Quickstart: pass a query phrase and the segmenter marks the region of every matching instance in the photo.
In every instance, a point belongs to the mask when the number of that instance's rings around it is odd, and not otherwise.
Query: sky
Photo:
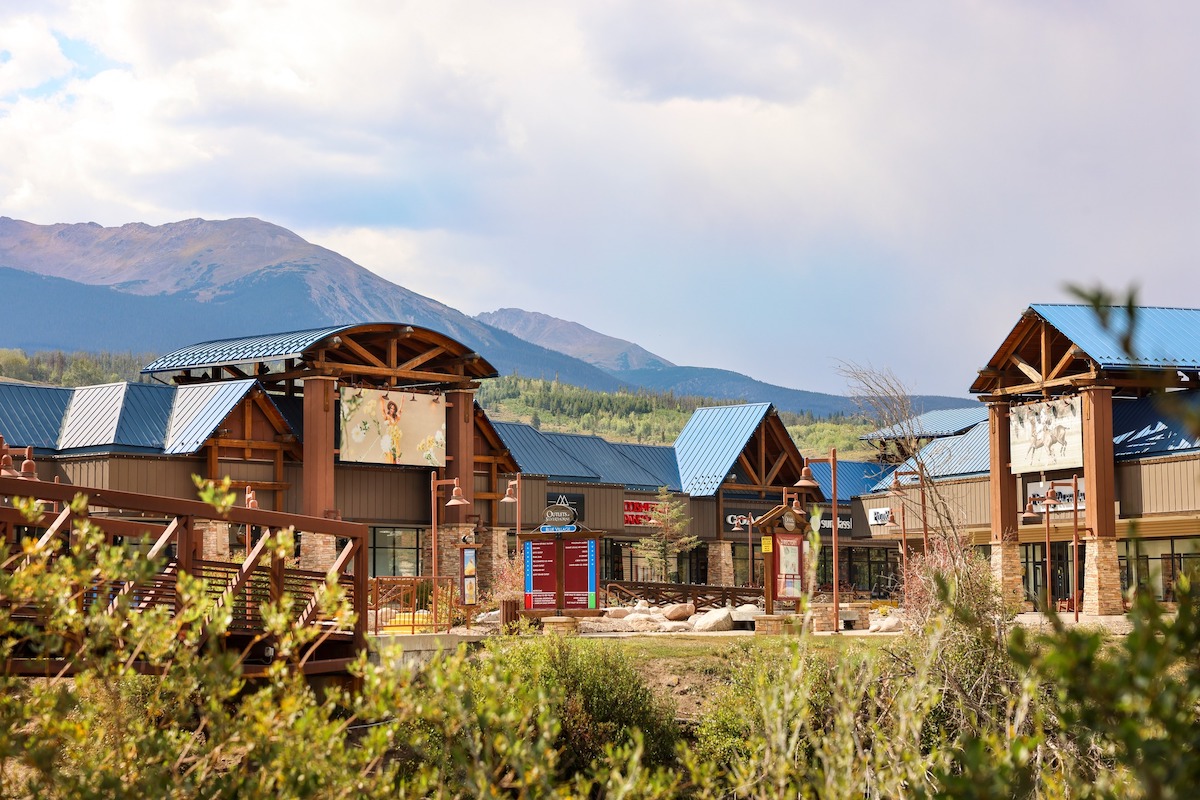
[[[913,393],[963,395],[1029,304],[1075,301],[1069,285],[1137,291],[1142,304],[1200,307],[1196,267],[1200,222],[1200,6],[1193,2],[835,2],[663,0],[565,1],[258,0],[21,2],[0,6],[0,214],[37,223],[94,221],[106,226],[252,216],[282,225],[400,285],[472,314],[509,306],[548,313],[636,343],[674,363],[736,370],[773,384],[843,394],[842,364],[891,370]]]

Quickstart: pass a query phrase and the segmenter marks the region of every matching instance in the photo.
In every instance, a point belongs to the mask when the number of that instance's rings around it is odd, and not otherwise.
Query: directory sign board
[[[783,600],[800,598],[803,594],[802,580],[804,536],[797,534],[775,534],[776,579],[775,598]]]
[[[597,551],[595,538],[585,540],[566,540],[562,541],[563,567],[563,593],[564,609],[597,609]]]
[[[556,548],[557,542],[553,540],[537,541],[525,540],[523,550],[525,585],[525,610],[554,610],[557,606],[557,589]]]

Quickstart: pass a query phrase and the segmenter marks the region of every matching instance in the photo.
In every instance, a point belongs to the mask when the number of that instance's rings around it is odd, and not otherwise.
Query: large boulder
[[[698,632],[712,632],[733,630],[734,621],[731,610],[727,608],[719,608],[710,611],[702,615],[694,624],[694,630]]]
[[[650,607],[648,601],[644,600],[638,600],[635,607],[638,609],[649,609]]]
[[[622,607],[608,608],[605,613],[605,616],[611,619],[623,619],[630,613],[630,609]]]
[[[636,614],[627,616],[622,622],[624,625],[625,630],[643,632],[659,631],[660,627],[663,623],[660,619],[647,615]]]
[[[754,613],[762,610],[757,604],[751,603],[739,605],[735,611],[747,613]]]
[[[697,612],[693,603],[671,604],[662,609],[662,614],[667,620],[674,621],[679,621],[686,620]]]
[[[903,624],[902,619],[896,615],[889,615],[881,620],[879,624],[878,632],[890,632],[901,631]]]

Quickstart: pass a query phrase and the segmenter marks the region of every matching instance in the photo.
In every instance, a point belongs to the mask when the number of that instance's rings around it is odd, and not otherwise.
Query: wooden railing
[[[728,587],[704,585],[625,581],[605,582],[604,587],[608,605],[616,605],[645,600],[653,606],[693,603],[698,611],[759,602],[763,597],[763,589],[759,587]]]
[[[231,649],[260,641],[264,632],[262,607],[289,597],[295,624],[317,627],[321,634],[298,661],[305,673],[342,672],[367,643],[367,526],[360,524],[236,506],[221,514],[204,502],[0,476],[0,534],[13,550],[18,533],[38,536],[44,545],[57,537],[70,541],[76,516],[82,516],[103,531],[108,542],[148,539],[152,543],[147,556],[161,559],[162,566],[151,580],[138,583],[100,582],[83,592],[83,602],[107,601],[108,614],[114,613],[125,596],[134,611],[164,606],[179,612],[182,602],[176,587],[181,572],[204,579],[214,604],[211,615],[220,610],[230,618],[220,642]],[[267,544],[289,529],[313,542],[321,535],[343,543],[329,572],[345,592],[356,617],[352,627],[341,627],[334,621],[321,618],[317,590],[326,582],[326,570],[300,568],[293,559],[274,558]],[[220,560],[205,550],[204,529],[214,521],[261,532],[242,562]],[[16,497],[42,500],[47,509],[30,521],[6,501]],[[11,660],[9,667],[40,675],[45,667],[33,656]],[[78,515],[70,506],[76,495],[86,496],[87,502]],[[260,663],[269,659],[266,640],[258,644]],[[251,675],[256,670],[251,666],[243,671]],[[37,609],[18,609],[33,613],[36,618]],[[20,568],[18,559],[10,568]],[[208,639],[207,627],[201,638]]]
[[[440,576],[435,584],[431,577],[380,576],[369,579],[368,607],[369,629],[373,634],[446,632],[451,628],[459,614],[455,577]]]

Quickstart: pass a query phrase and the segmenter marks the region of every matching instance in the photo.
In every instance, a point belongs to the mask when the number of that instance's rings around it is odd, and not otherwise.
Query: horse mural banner
[[[1016,474],[1083,467],[1083,425],[1080,396],[1073,396],[1012,407],[1009,417],[1011,472]]]

